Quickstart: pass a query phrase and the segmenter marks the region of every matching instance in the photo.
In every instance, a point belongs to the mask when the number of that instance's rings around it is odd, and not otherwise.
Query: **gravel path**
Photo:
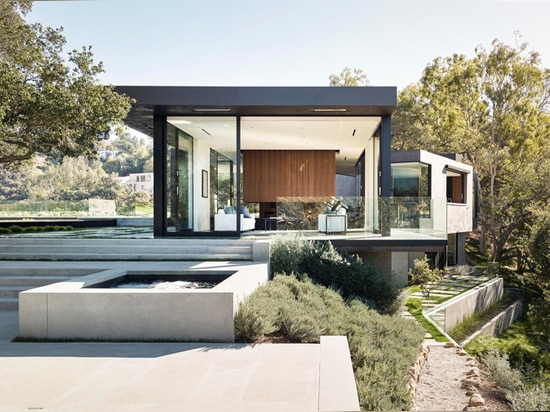
[[[416,391],[416,411],[450,411],[477,410],[506,411],[511,410],[508,404],[503,400],[500,392],[488,374],[475,359],[460,348],[447,344],[435,344],[429,346],[428,358],[422,370]]]

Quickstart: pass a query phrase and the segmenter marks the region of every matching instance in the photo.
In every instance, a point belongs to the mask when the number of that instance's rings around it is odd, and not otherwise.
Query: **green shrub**
[[[409,410],[411,401],[406,384],[408,370],[414,363],[424,336],[424,331],[417,323],[398,316],[382,315],[372,310],[359,299],[345,301],[340,294],[321,285],[317,285],[303,275],[301,281],[294,276],[277,275],[273,280],[260,287],[241,304],[236,315],[235,326],[237,340],[253,342],[259,340],[266,335],[283,335],[288,341],[303,342],[318,342],[321,335],[347,335],[361,404],[364,410]]]
[[[304,256],[310,253],[310,252],[314,247],[314,243],[298,235],[280,235],[275,237],[271,240],[270,247],[270,263],[272,274],[273,275],[277,273],[303,273],[304,270],[303,265]]]
[[[443,276],[443,271],[439,269],[430,267],[430,262],[427,256],[422,259],[415,259],[413,268],[409,270],[409,275],[411,278],[411,284],[416,285],[420,285],[421,290],[424,296],[429,298],[431,290],[433,284],[441,280]]]
[[[491,374],[491,376],[503,390],[514,411],[548,411],[550,408],[550,393],[545,386],[537,384],[529,384],[529,379],[525,377],[519,369],[514,369],[511,367],[506,354],[502,355],[498,351],[493,349],[486,352],[482,357],[482,361],[487,367]]]
[[[293,273],[299,278],[308,277],[317,283],[338,290],[345,299],[359,298],[367,303],[373,308],[383,313],[396,313],[400,307],[398,299],[400,291],[391,278],[385,275],[380,269],[356,256],[338,252],[330,242],[316,242],[295,236],[277,236],[272,240],[270,259],[272,273]]]
[[[490,372],[492,377],[503,390],[510,392],[522,389],[523,385],[522,381],[523,377],[519,370],[511,368],[506,354],[502,355],[497,349],[491,349],[484,353],[481,358],[483,363],[485,364]]]
[[[550,410],[550,393],[547,388],[541,385],[537,385],[507,394],[511,403],[512,407],[514,411],[546,411]]]
[[[11,234],[12,232],[13,231],[9,228],[0,227],[0,234]]]
[[[13,232],[11,233],[21,233],[26,231],[26,228],[16,225],[12,225],[8,228]]]

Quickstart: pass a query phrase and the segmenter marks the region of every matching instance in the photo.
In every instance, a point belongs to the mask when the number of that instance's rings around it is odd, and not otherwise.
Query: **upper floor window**
[[[392,191],[394,197],[431,197],[431,185],[430,166],[423,163],[416,162],[414,163],[398,163],[392,165]]]
[[[465,192],[466,181],[465,174],[458,171],[447,169],[447,201],[451,203],[466,203],[466,199]]]

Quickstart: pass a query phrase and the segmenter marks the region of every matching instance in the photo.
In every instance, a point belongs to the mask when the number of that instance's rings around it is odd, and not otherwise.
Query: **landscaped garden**
[[[329,242],[318,243],[298,237],[278,236],[271,244],[271,266],[274,277],[272,281],[256,290],[240,307],[236,317],[236,332],[238,340],[245,342],[319,342],[321,335],[344,335],[348,338],[360,403],[365,410],[409,410],[413,401],[407,387],[408,371],[415,361],[425,334],[424,329],[412,320],[403,318],[400,313],[402,308],[401,290],[382,274],[380,270],[356,257],[337,252]]]

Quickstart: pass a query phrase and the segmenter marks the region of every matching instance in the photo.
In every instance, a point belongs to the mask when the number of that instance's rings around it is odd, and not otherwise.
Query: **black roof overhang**
[[[397,87],[215,87],[137,86],[116,86],[115,91],[133,98],[135,102],[125,121],[129,127],[146,133],[151,134],[154,115],[178,116],[195,115],[286,116],[384,116],[393,114],[397,103]]]

